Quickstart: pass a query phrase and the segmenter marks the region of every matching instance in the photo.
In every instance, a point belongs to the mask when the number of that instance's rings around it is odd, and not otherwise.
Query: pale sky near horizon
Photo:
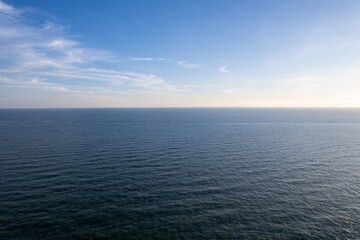
[[[140,0],[119,1],[115,0],[87,1],[0,0],[0,108],[69,107],[360,107],[360,0],[304,0],[300,1],[282,0],[161,0],[154,1]]]

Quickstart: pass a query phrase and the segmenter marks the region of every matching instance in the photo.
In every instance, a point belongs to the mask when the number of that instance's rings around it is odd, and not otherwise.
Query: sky
[[[0,108],[23,108],[142,107],[360,107],[360,1],[356,0],[196,0],[131,0],[77,1],[69,0],[55,1],[33,0],[0,0]]]

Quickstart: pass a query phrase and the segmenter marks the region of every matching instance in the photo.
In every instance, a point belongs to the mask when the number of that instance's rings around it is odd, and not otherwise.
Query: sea
[[[360,239],[360,109],[278,109],[244,108],[125,108],[117,109],[0,109],[0,239],[343,239]]]

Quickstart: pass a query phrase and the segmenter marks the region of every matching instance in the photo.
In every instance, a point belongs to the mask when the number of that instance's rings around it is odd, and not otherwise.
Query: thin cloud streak
[[[133,58],[128,58],[132,61],[159,61],[164,62],[173,63],[178,66],[184,68],[192,69],[201,67],[201,65],[199,64],[191,63],[187,61],[183,60],[176,60],[164,58],[148,57],[131,57]]]
[[[186,68],[192,69],[200,67],[202,65],[186,62],[188,61],[181,60],[183,61],[177,61],[176,64],[177,65],[181,67]]]

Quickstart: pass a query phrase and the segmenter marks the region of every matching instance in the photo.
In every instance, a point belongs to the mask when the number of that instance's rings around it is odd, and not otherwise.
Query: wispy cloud
[[[12,6],[5,3],[1,1],[0,2],[0,12],[1,14],[6,16],[6,14],[8,18],[9,14],[11,17],[11,15],[15,15],[16,13],[15,7],[14,9]]]
[[[130,60],[135,61],[169,61],[168,59],[162,58],[145,57],[144,57],[134,57],[130,58]]]
[[[219,70],[219,71],[223,73],[227,73],[230,71],[226,68],[228,67],[224,65],[220,67]]]
[[[176,64],[181,67],[186,68],[192,69],[200,67],[200,65],[198,64],[190,63],[186,61],[182,60],[183,61],[177,61]]]
[[[129,59],[132,61],[159,61],[164,62],[173,63],[178,66],[181,67],[191,69],[198,68],[202,66],[199,64],[191,63],[187,61],[183,60],[176,60],[164,58],[150,57],[133,57]]]
[[[151,74],[139,73],[128,71],[119,71],[114,69],[102,68],[92,68],[95,62],[99,67],[109,62],[116,62],[117,58],[112,53],[102,50],[85,47],[79,40],[72,37],[67,33],[67,27],[57,24],[45,19],[42,24],[34,25],[30,19],[22,11],[0,0],[0,84],[8,86],[27,88],[41,88],[66,93],[81,92],[85,94],[96,94],[96,90],[89,90],[92,82],[102,83],[103,88],[111,89],[120,86],[127,90],[142,89],[148,91],[155,91],[172,92],[180,90],[177,87],[167,83],[161,78]],[[162,61],[165,59],[141,58],[133,58],[134,61],[151,61],[155,60]]]

